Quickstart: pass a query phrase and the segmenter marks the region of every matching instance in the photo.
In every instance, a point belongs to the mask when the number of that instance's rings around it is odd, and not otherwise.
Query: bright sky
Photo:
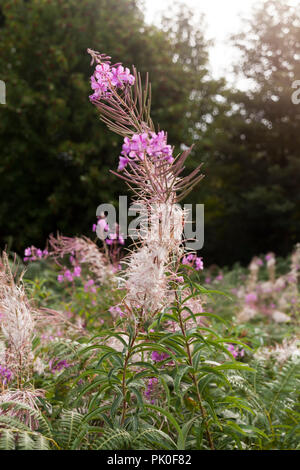
[[[242,26],[241,17],[249,16],[254,5],[261,2],[263,0],[183,0],[187,5],[196,11],[194,13],[204,13],[206,20],[206,37],[214,40],[215,45],[210,49],[210,65],[213,76],[217,78],[225,75],[228,81],[232,81],[233,77],[231,74],[231,67],[234,62],[238,60],[238,51],[228,44],[228,38],[231,34],[239,32]],[[159,25],[160,12],[167,9],[172,12],[173,0],[144,0],[146,9],[145,13],[147,22],[153,22]],[[239,88],[248,88],[247,81],[242,81],[238,83]],[[291,4],[299,5],[299,0],[285,0]]]

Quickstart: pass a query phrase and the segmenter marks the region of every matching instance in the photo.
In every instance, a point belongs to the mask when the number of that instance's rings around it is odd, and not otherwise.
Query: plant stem
[[[196,376],[193,371],[190,375],[194,384],[201,413],[204,423],[206,431],[206,434],[211,450],[215,449],[212,437],[210,432],[209,427],[207,420],[207,413],[203,405],[201,395],[200,393]],[[188,357],[188,363],[193,369],[193,364],[191,352],[190,347],[186,333],[185,327],[182,319],[180,307],[178,297],[176,292],[176,297],[178,310],[178,314],[179,322],[182,333],[184,337],[186,349]]]

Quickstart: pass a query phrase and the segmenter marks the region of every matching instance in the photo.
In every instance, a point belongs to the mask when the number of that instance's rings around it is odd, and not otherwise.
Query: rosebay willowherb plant
[[[138,240],[125,261],[126,269],[123,275],[124,298],[115,309],[119,311],[126,331],[115,330],[112,340],[106,337],[106,342],[116,353],[116,357],[122,357],[121,365],[112,369],[115,392],[114,411],[119,403],[122,411],[118,419],[120,426],[130,426],[135,415],[133,403],[141,400],[140,379],[150,377],[146,383],[146,398],[152,397],[148,406],[164,413],[157,403],[162,398],[164,381],[160,384],[161,375],[152,362],[156,358],[163,368],[168,367],[176,371],[174,377],[177,391],[180,383],[186,381],[184,395],[177,399],[191,400],[203,428],[207,445],[213,450],[214,446],[211,428],[213,411],[211,417],[205,407],[212,409],[212,403],[206,399],[204,406],[201,392],[205,394],[212,375],[227,380],[221,371],[222,365],[216,362],[214,368],[206,362],[203,347],[216,349],[232,357],[227,348],[222,345],[223,340],[208,327],[208,322],[200,320],[210,315],[204,313],[199,295],[207,293],[202,287],[179,274],[182,259],[185,265],[192,265],[195,260],[196,269],[203,269],[203,260],[192,254],[185,256],[183,229],[186,215],[178,204],[203,177],[200,164],[189,176],[182,176],[185,161],[192,149],[173,157],[174,150],[167,142],[167,132],[157,131],[150,117],[151,87],[147,76],[144,86],[140,75],[133,66],[133,72],[119,64],[111,65],[110,57],[88,49],[96,68],[91,78],[91,85],[94,92],[90,97],[91,102],[99,109],[101,118],[110,130],[125,137],[119,161],[118,172],[111,171],[125,180],[141,213],[141,221]],[[231,368],[244,367],[233,363]],[[120,343],[120,347],[116,348],[116,338]],[[116,377],[121,369],[121,379]],[[230,370],[230,362],[225,369]]]
[[[118,175],[125,180],[132,191],[143,220],[147,220],[147,227],[141,222],[139,246],[128,256],[125,287],[127,292],[123,304],[126,314],[135,319],[149,319],[163,308],[170,300],[170,281],[174,282],[174,277],[183,253],[182,237],[184,221],[184,212],[176,203],[190,191],[197,182],[201,180],[200,166],[189,176],[182,178],[183,164],[190,150],[174,158],[172,148],[167,142],[167,134],[163,131],[156,133],[155,128],[150,116],[150,102],[151,88],[147,77],[144,88],[139,74],[134,67],[133,76],[128,69],[119,64],[112,66],[109,57],[88,49],[92,57],[92,63],[96,63],[95,71],[91,78],[91,85],[94,91],[90,98],[100,111],[102,119],[110,129],[124,137],[124,142],[119,160]]]
[[[256,257],[253,258],[249,266],[249,275],[246,283],[239,288],[237,294],[241,302],[242,307],[237,316],[238,321],[242,323],[249,320],[259,314],[264,315],[275,322],[280,323],[285,323],[298,318],[300,297],[299,292],[298,281],[300,265],[300,244],[297,244],[291,256],[290,269],[286,274],[276,277],[276,258],[273,253],[269,253],[265,256],[266,270],[268,274],[268,280],[264,280],[259,279],[259,270],[263,267],[264,263],[263,259]]]
[[[117,225],[102,246],[115,248],[108,253],[86,238],[51,237],[48,248],[44,251],[31,247],[26,249],[25,257],[34,273],[42,273],[42,279],[31,276],[27,279],[26,292],[35,294],[39,302],[39,311],[27,298],[23,284],[13,283],[14,278],[6,267],[0,269],[0,314],[6,313],[0,337],[0,449],[171,449],[287,449],[299,447],[299,351],[297,337],[276,346],[264,341],[263,329],[248,336],[246,326],[232,323],[207,310],[217,291],[203,288],[198,281],[203,265],[203,259],[184,249],[183,226],[186,214],[177,203],[202,177],[198,168],[188,177],[182,177],[183,163],[189,152],[174,157],[174,149],[167,143],[167,134],[155,128],[150,116],[150,85],[147,77],[145,86],[136,70],[131,71],[120,64],[111,65],[109,57],[89,50],[96,67],[91,80],[93,92],[90,99],[99,109],[101,117],[110,129],[124,136],[117,174],[128,183],[141,214],[138,236],[125,259],[119,264],[117,245],[124,241]],[[257,264],[253,263],[249,280],[249,294],[259,283]],[[276,284],[275,267],[271,256],[267,261],[271,283]],[[22,368],[7,352],[22,348]],[[105,214],[101,214],[95,230],[108,230]],[[295,255],[291,261],[294,280],[299,258]],[[219,283],[223,277],[220,272],[215,281]],[[252,347],[258,348],[256,356],[252,355]],[[36,360],[31,364],[30,358],[34,355]]]

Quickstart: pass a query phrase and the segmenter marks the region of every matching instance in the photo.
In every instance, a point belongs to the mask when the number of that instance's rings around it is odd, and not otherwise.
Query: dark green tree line
[[[1,108],[0,133],[1,156],[0,163],[1,186],[0,191],[0,244],[10,243],[13,249],[21,251],[28,244],[42,244],[49,233],[58,230],[66,234],[89,233],[95,218],[96,207],[101,203],[115,201],[119,193],[127,190],[108,170],[116,168],[121,143],[118,137],[111,135],[99,121],[95,110],[88,100],[90,92],[89,77],[92,71],[86,49],[90,47],[108,53],[117,61],[130,65],[134,63],[143,74],[150,70],[153,87],[153,117],[168,133],[170,142],[178,147],[182,142],[191,143],[195,124],[211,105],[212,91],[207,84],[201,95],[201,111],[192,98],[193,90],[200,90],[203,78],[208,76],[206,67],[207,51],[201,29],[194,35],[196,40],[192,47],[187,38],[184,45],[181,36],[190,35],[189,19],[192,13],[186,11],[173,28],[178,32],[164,31],[145,24],[142,13],[135,0],[33,0],[26,2],[22,0],[8,0],[3,2],[0,42],[0,75],[7,85],[7,104]],[[178,41],[182,46],[178,54]]]

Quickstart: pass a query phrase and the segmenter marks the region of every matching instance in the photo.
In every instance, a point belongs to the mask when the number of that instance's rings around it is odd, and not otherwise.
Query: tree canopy
[[[205,203],[205,244],[202,254],[208,262],[231,264],[236,261],[248,262],[253,254],[271,250],[285,255],[300,237],[300,213],[298,179],[300,174],[299,133],[300,106],[291,102],[292,82],[300,77],[300,15],[296,8],[288,7],[284,1],[266,0],[245,26],[244,32],[233,39],[243,54],[237,70],[254,85],[246,92],[230,90],[224,80],[213,80],[208,71],[208,48],[201,19],[195,23],[192,11],[183,6],[172,19],[165,18],[162,28],[146,24],[138,0],[4,0],[0,14],[0,79],[5,81],[7,90],[7,104],[0,107],[0,178],[0,243],[20,252],[29,244],[43,245],[49,233],[59,231],[67,235],[90,234],[97,206],[104,202],[117,203],[117,195],[127,193],[126,186],[108,171],[116,168],[122,140],[106,130],[88,99],[92,70],[86,48],[90,48],[109,54],[114,62],[120,61],[129,66],[135,64],[144,76],[149,71],[152,84],[152,118],[168,135],[168,142],[175,146],[176,152],[184,145],[196,144],[187,167],[189,171],[203,161],[205,178],[185,202]]]

